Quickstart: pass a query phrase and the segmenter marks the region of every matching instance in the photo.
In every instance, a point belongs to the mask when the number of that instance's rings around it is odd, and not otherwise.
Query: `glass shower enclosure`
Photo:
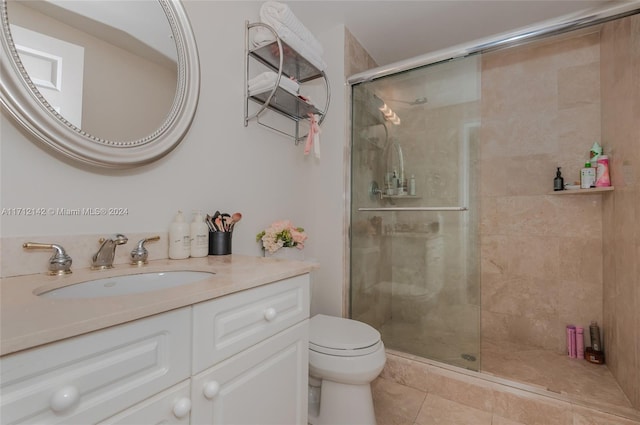
[[[369,324],[379,330],[386,348],[474,370],[480,370],[480,309],[477,180],[478,133],[480,126],[480,55],[434,64],[352,85],[351,215],[350,314],[352,318]]]

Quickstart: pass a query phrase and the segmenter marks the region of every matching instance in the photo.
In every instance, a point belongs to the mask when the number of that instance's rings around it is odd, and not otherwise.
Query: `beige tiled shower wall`
[[[623,19],[608,23],[602,28],[601,51],[601,78],[603,111],[602,122],[602,135],[606,153],[610,154],[612,182],[616,190],[603,200],[604,258],[604,343],[609,367],[633,405],[640,410],[640,94],[640,14]]]
[[[364,321],[378,327],[388,319],[391,313],[391,295],[389,278],[385,275],[391,268],[381,246],[382,233],[380,220],[376,217],[375,213],[365,213],[358,216],[358,220],[351,223],[354,242],[350,248],[354,254],[363,259],[363,263],[357,269],[357,273],[350,277],[350,283],[351,297],[360,301],[352,307],[351,317]],[[376,62],[350,32],[345,28],[345,77],[377,67]],[[347,169],[351,169],[351,173],[361,176],[366,176],[365,181],[375,180],[380,173],[376,159],[379,148],[371,144],[359,139],[359,134],[354,134],[353,141],[354,149],[362,149],[369,154],[355,155],[364,159],[354,164],[345,164]],[[353,205],[362,206],[377,206],[376,202],[369,199],[369,192],[367,186],[351,191],[351,201]],[[345,311],[349,311],[349,306],[345,306]]]
[[[363,47],[355,37],[351,34],[349,30],[345,28],[345,76],[348,77],[354,74],[374,68],[378,66],[375,61]]]
[[[565,182],[579,181],[579,171],[595,141],[601,142],[600,57],[600,33],[593,31],[568,38],[554,39],[486,54],[482,58],[482,85],[479,169],[481,262],[482,338],[493,342],[525,344],[561,352],[565,351],[565,327],[569,324],[587,327],[591,320],[603,321],[602,263],[602,198],[611,194],[551,195],[556,168],[561,166]]]
[[[477,239],[473,231],[466,233],[462,214],[455,212],[405,212],[396,216],[389,232],[393,248],[392,257],[393,287],[392,317],[405,323],[422,324],[429,327],[432,337],[441,332],[468,340],[471,344],[478,339],[478,327],[479,283],[477,277],[476,251]],[[469,206],[469,228],[477,228],[475,199],[461,201],[459,158],[465,128],[461,123],[477,123],[480,116],[480,101],[470,101],[446,106],[417,106],[401,109],[402,125],[390,127],[391,139],[399,142],[404,152],[405,177],[415,176],[417,200],[399,200],[395,206],[405,207],[436,206]],[[477,139],[470,135],[467,155],[471,164],[477,159]],[[469,193],[475,193],[477,176],[471,171]],[[469,254],[464,255],[465,246],[459,241],[462,237],[469,246]],[[427,80],[435,77],[428,74],[423,77]]]

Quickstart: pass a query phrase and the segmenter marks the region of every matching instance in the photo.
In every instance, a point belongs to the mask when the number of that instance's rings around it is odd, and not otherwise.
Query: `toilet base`
[[[337,383],[323,379],[321,386],[320,401],[320,407],[318,416],[309,415],[308,420],[309,424],[314,425],[376,425],[372,394],[370,384],[358,385],[354,385]]]

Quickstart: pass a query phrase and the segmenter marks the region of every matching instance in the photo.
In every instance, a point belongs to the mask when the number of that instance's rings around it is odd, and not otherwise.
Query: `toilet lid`
[[[354,320],[319,314],[310,319],[310,332],[309,330],[310,348],[315,351],[322,352],[327,354],[342,355],[363,355],[376,350],[381,337],[379,332],[367,324]]]

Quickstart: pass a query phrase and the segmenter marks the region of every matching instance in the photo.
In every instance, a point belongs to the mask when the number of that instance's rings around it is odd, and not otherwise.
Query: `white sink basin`
[[[214,273],[209,272],[189,271],[170,271],[166,272],[154,272],[104,278],[82,282],[65,287],[41,293],[37,295],[48,298],[91,298],[115,296],[134,294],[153,291],[175,287],[192,283],[213,277]]]

